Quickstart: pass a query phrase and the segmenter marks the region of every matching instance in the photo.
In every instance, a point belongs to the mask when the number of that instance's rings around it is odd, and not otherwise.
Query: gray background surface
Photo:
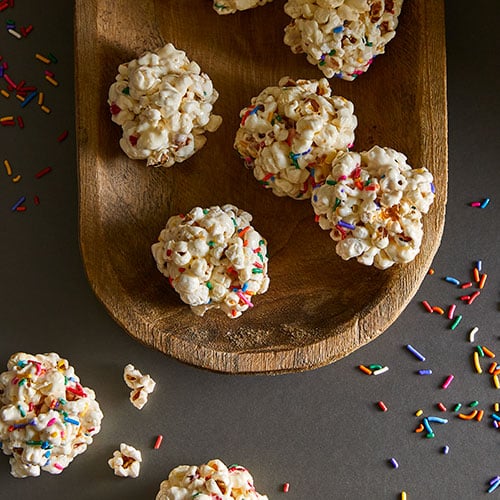
[[[0,454],[0,498],[50,498],[63,496],[78,499],[151,499],[170,470],[180,463],[199,464],[216,457],[247,466],[254,476],[257,489],[272,498],[303,499],[398,499],[403,489],[410,499],[472,499],[485,497],[489,479],[500,473],[498,454],[500,431],[491,426],[492,406],[500,397],[489,376],[475,374],[471,359],[474,345],[468,342],[468,331],[478,325],[477,342],[500,354],[500,244],[499,219],[500,170],[498,162],[499,73],[499,1],[477,0],[472,5],[464,0],[446,1],[449,117],[449,195],[445,233],[433,266],[436,274],[426,277],[419,292],[396,322],[380,338],[333,365],[305,373],[276,376],[230,376],[207,372],[183,364],[134,342],[110,317],[89,288],[80,259],[77,222],[77,172],[75,159],[72,2],[61,0],[38,2],[17,0],[15,7],[0,13],[0,54],[9,64],[9,74],[44,89],[51,115],[44,115],[35,104],[21,111],[18,100],[0,98],[0,116],[23,115],[25,129],[0,127],[0,160],[8,159],[22,180],[13,184],[0,164],[0,369],[15,351],[40,352],[55,351],[70,360],[84,384],[95,389],[105,415],[102,430],[89,449],[59,477],[43,473],[40,478],[20,480],[10,477],[8,458]],[[489,277],[481,296],[472,306],[458,305],[464,321],[452,332],[446,318],[425,313],[420,303],[423,299],[446,308],[461,292],[441,278],[447,274],[469,281],[473,264],[480,258]],[[159,383],[147,406],[140,413],[128,401],[128,390],[121,379],[124,365],[131,362]],[[143,466],[139,479],[117,479],[105,462],[122,441],[143,451]],[[486,412],[482,422],[459,420],[452,411],[442,414],[435,406],[441,400],[450,410],[460,401],[465,407],[475,399]],[[420,407],[428,414],[448,417],[448,425],[435,426],[436,437],[429,440],[413,431],[420,421],[414,414]],[[60,61],[52,67],[60,84],[56,89],[43,80],[44,65],[33,58],[35,53],[54,53]],[[4,28],[7,19],[15,20],[18,27],[33,24],[34,30],[27,39],[15,40]],[[356,368],[360,364],[379,363],[390,367],[389,373],[368,378]],[[410,343],[427,355],[427,362],[419,363],[403,346]],[[27,196],[27,212],[13,213],[11,206],[21,196]],[[484,210],[469,207],[469,202],[491,197],[491,204]],[[42,179],[35,179],[34,173],[49,165],[54,170]],[[449,373],[456,375],[448,390],[439,388]],[[153,450],[154,439],[161,433],[165,437],[160,450]],[[425,366],[434,372],[425,378],[415,372]],[[59,144],[56,137],[67,128],[69,139]],[[383,400],[390,410],[383,414],[375,404]],[[388,460],[394,456],[401,466],[394,470]],[[288,495],[281,492],[283,482],[291,483]],[[34,195],[40,196],[40,206],[33,206]],[[444,445],[451,447],[448,456],[441,452]]]

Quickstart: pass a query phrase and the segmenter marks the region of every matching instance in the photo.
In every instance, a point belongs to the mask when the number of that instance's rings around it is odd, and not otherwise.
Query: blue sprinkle
[[[347,229],[354,230],[355,228],[355,226],[342,220],[341,219],[338,223],[338,225],[342,227]]]
[[[416,357],[421,361],[425,361],[426,358],[412,346],[409,343],[406,347],[408,351],[409,351]]]
[[[419,370],[418,373],[420,375],[430,375],[432,374],[432,370],[430,369],[422,369],[424,370]]]
[[[427,418],[428,422],[440,423],[441,424],[447,424],[448,422],[448,420],[440,417],[430,416],[428,417]]]
[[[482,260],[478,260],[476,264],[476,267],[479,272],[483,271],[482,270]]]
[[[500,421],[500,416],[494,413],[490,416],[496,421]]]
[[[436,192],[434,183],[430,183],[431,191],[434,195],[435,193]]]
[[[433,434],[433,432],[432,428],[429,423],[429,419],[427,417],[423,419],[423,424],[426,430],[429,434]]]
[[[455,278],[450,276],[447,276],[443,279],[448,282],[456,285],[460,285],[460,281],[459,280]]]
[[[342,26],[338,26],[333,29],[333,33],[341,33],[344,29],[344,27]]]
[[[22,109],[38,95],[38,91],[34,91],[27,95],[27,96],[23,102],[21,104]]]
[[[318,198],[316,194],[313,196],[313,201],[316,202],[318,201]]]
[[[242,287],[242,291],[245,292],[247,291],[249,284],[248,286],[248,282],[245,282]]]
[[[487,198],[481,203],[480,208],[484,209],[489,204],[490,200],[490,198]]]
[[[443,454],[447,455],[449,452],[449,446],[447,445],[446,444],[443,448]]]
[[[500,486],[500,479],[498,479],[494,481],[493,482],[488,490],[488,493],[491,493]]]
[[[65,417],[64,420],[66,422],[75,425],[80,425],[80,422],[78,420],[70,418],[71,417]]]
[[[12,211],[16,211],[16,209],[20,206],[26,201],[26,197],[24,196],[22,196],[11,208]]]

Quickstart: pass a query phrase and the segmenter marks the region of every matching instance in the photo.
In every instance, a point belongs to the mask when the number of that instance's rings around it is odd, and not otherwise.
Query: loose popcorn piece
[[[116,81],[110,86],[108,102],[113,121],[122,126],[123,134],[119,144],[130,159],[147,159],[147,165],[171,167],[175,162],[181,162],[189,158],[206,143],[205,131],[213,132],[221,125],[222,117],[211,113],[213,105],[219,96],[207,74],[202,73],[198,64],[188,59],[185,53],[169,43],[155,53],[147,52],[139,58],[119,66]]]
[[[232,14],[236,12],[245,10],[260,6],[272,1],[273,0],[213,0],[213,7],[216,12],[221,15],[228,14]]]
[[[121,442],[119,451],[117,450],[113,452],[113,457],[108,460],[108,465],[114,470],[114,474],[120,477],[125,477],[138,478],[140,471],[140,465],[142,461],[142,456],[140,451],[131,446]]]
[[[351,81],[367,70],[376,56],[385,52],[385,46],[395,35],[403,0],[288,0],[284,7],[285,11],[292,19],[290,23],[285,29],[284,41],[295,54],[305,53],[310,64],[317,65],[328,79],[334,76]]]
[[[78,377],[68,362],[55,353],[32,355],[20,352],[12,355],[7,364],[8,370],[0,374],[0,440],[3,453],[10,456],[11,474],[17,478],[40,475],[41,470],[54,474],[59,474],[69,465],[76,455],[83,453],[99,431],[103,416],[93,390],[82,386]]]
[[[347,150],[353,143],[357,119],[353,112],[354,108],[351,102],[340,96],[332,96],[328,81],[324,78],[320,80],[292,80],[284,76],[277,86],[266,87],[257,97],[252,98],[251,105],[240,112],[241,121],[234,145],[248,167],[253,168],[254,175],[265,187],[270,189],[278,196],[289,196],[296,199],[305,199],[310,198],[313,187],[322,183],[328,174],[333,157],[341,150]]]
[[[130,400],[133,405],[140,410],[144,407],[148,399],[148,395],[152,393],[157,383],[148,375],[144,375],[131,364],[127,364],[124,369],[123,377],[126,384],[132,390],[130,394]]]
[[[170,472],[169,477],[160,484],[160,488],[155,500],[190,500],[194,498],[198,500],[210,500],[215,498],[221,500],[268,500],[267,496],[258,493],[255,488],[251,474],[244,467],[237,465],[232,465],[228,468],[221,460],[215,459],[199,466],[181,465],[175,468]]]
[[[158,243],[152,244],[152,252],[160,272],[166,276],[183,301],[191,306],[193,313],[202,316],[209,308],[221,309],[231,318],[235,318],[254,305],[251,301],[253,295],[265,293],[269,287],[267,245],[266,240],[250,225],[252,215],[229,204],[221,207],[215,206],[205,209],[198,207],[194,208],[185,216],[174,216],[169,219],[165,228],[161,231]]]
[[[340,154],[333,162],[331,175],[327,178],[325,184],[315,190],[312,199],[312,204],[321,228],[331,230],[330,235],[336,243],[336,252],[345,260],[355,257],[360,263],[385,269],[396,263],[407,263],[413,260],[419,252],[423,234],[422,215],[427,213],[434,199],[433,175],[425,168],[413,169],[407,162],[406,156],[392,149],[375,146],[368,151],[359,153],[349,152]]]

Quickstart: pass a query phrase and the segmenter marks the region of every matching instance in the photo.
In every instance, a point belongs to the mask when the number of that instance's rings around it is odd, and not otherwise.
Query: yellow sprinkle
[[[496,389],[500,389],[500,381],[498,375],[493,375],[493,381]]]
[[[50,437],[54,438],[58,436],[58,433],[56,432],[54,432],[50,434]]]
[[[12,174],[12,169],[9,161],[7,160],[8,159],[4,160],[4,165],[8,176],[11,176]]]
[[[401,494],[401,500],[407,500],[407,495],[405,491],[402,491]]]
[[[422,415],[423,414],[423,410],[421,409],[420,409],[416,411],[415,415],[418,417]]]
[[[24,102],[25,98],[19,94],[16,94],[16,98],[22,102]]]
[[[21,179],[21,175],[18,175],[12,178],[12,182],[16,183],[20,181]]]
[[[494,404],[494,411],[496,412],[500,411],[500,402],[499,404],[498,402]]]
[[[482,373],[482,369],[480,365],[479,357],[479,353],[476,351],[474,351],[473,357],[474,361],[474,365],[477,373],[480,374]]]
[[[49,59],[38,53],[36,54],[35,55],[36,59],[41,60],[39,61],[43,62],[47,64],[50,64],[51,61]]]
[[[44,112],[48,114],[49,113],[51,112],[50,108],[46,107],[48,106],[42,105],[41,108]]]
[[[0,93],[5,97],[8,98],[10,95],[6,90],[2,89],[1,91],[0,89]]]
[[[7,116],[0,118],[0,122],[10,121],[14,120],[14,116]]]
[[[56,86],[58,86],[58,82],[55,79],[48,75],[47,76],[46,74],[45,79],[53,85]]]
[[[359,58],[358,57],[357,62],[362,63],[365,61],[361,58]]]
[[[44,98],[44,94],[43,92],[39,92],[38,97],[38,105],[40,105],[40,107],[43,103]]]

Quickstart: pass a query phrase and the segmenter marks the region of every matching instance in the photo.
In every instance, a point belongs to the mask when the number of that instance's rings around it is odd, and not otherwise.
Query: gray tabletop
[[[0,165],[0,286],[1,371],[12,353],[19,351],[35,353],[53,351],[70,360],[84,384],[95,389],[104,414],[102,429],[86,453],[78,457],[59,477],[44,473],[37,479],[15,479],[9,475],[8,458],[0,454],[0,498],[51,498],[62,495],[75,499],[152,499],[169,471],[178,464],[200,464],[217,457],[227,464],[240,463],[251,470],[258,490],[271,498],[308,499],[398,499],[405,490],[409,499],[475,499],[487,495],[490,479],[500,473],[497,451],[500,434],[491,417],[500,395],[487,371],[491,359],[480,358],[485,373],[477,374],[471,357],[478,344],[500,354],[499,220],[500,170],[497,157],[500,113],[498,90],[500,44],[498,34],[500,3],[494,0],[476,0],[473,11],[465,0],[446,2],[449,119],[449,196],[444,237],[433,264],[434,274],[426,277],[418,293],[395,323],[381,337],[333,365],[305,373],[274,376],[227,376],[190,367],[135,342],[111,319],[90,288],[82,267],[78,239],[77,171],[75,156],[72,1],[37,2],[16,0],[15,6],[0,11],[0,64],[8,62],[7,75],[43,89],[48,114],[36,103],[23,109],[13,95],[0,97],[0,118],[13,114],[15,126],[0,126],[1,160],[8,159],[13,174]],[[157,387],[143,411],[136,410],[128,401],[128,390],[122,380],[123,367],[130,362],[157,381]],[[106,462],[122,441],[143,450],[142,470],[138,479],[116,478]],[[450,275],[466,283],[479,259],[488,278],[480,297],[470,306],[457,299],[466,292],[442,278]],[[446,315],[428,314],[420,303],[425,300],[446,310],[454,302],[463,319],[453,331]],[[433,423],[434,439],[415,431],[425,415],[447,418],[448,424]],[[359,364],[389,366],[389,371],[378,376],[367,376],[358,369]],[[484,413],[482,420],[461,420],[457,413],[471,414],[474,400]],[[15,31],[34,29],[20,40],[3,26],[14,20]],[[426,355],[426,362],[418,361],[407,349],[409,343]],[[35,53],[57,58],[50,66],[35,58]],[[492,199],[486,208],[470,207],[470,202]],[[44,79],[46,68],[53,72],[57,87]],[[152,449],[158,434],[165,436],[160,450]],[[455,377],[446,390],[441,386],[450,373]],[[475,342],[469,342],[469,331],[477,325]],[[418,369],[432,369],[432,375],[418,375]],[[377,404],[381,400],[389,408],[384,413]],[[283,493],[283,483],[290,483],[289,493]]]

